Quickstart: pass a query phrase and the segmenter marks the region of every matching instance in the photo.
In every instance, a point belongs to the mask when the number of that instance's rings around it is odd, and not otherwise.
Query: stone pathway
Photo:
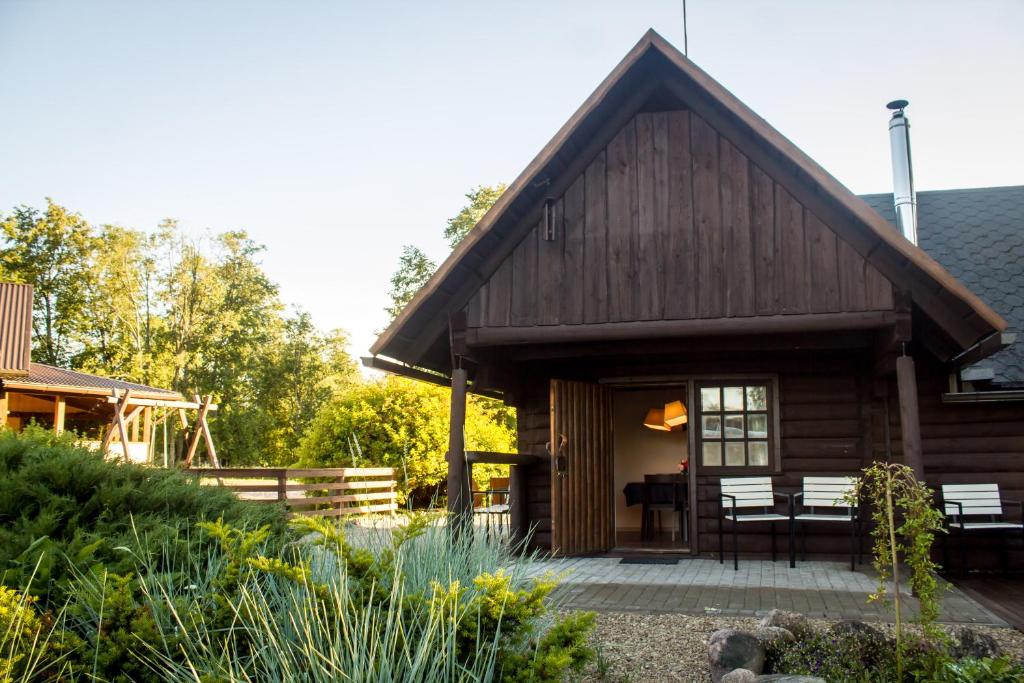
[[[602,558],[540,559],[530,566],[530,574],[539,575],[550,573],[563,578],[553,597],[564,608],[616,612],[629,611],[740,616],[759,616],[773,608],[796,611],[813,618],[889,621],[892,613],[879,603],[867,603],[867,596],[875,590],[874,572],[867,565],[852,572],[845,562],[802,562],[792,570],[786,561],[741,561],[738,571],[733,570],[731,563],[719,564],[717,560],[700,558],[682,559],[676,564],[622,564],[620,558]],[[1004,621],[955,587],[950,586],[942,597],[941,621],[948,623],[967,623],[1006,626]],[[916,600],[907,597],[908,612],[912,615],[916,612]]]

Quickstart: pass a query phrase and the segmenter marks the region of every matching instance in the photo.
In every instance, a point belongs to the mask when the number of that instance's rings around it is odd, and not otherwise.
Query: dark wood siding
[[[686,110],[640,113],[629,121],[555,202],[555,242],[547,241],[535,226],[472,299],[467,309],[470,327],[538,326],[632,321],[890,310],[893,306],[892,285],[819,218],[700,117]]]

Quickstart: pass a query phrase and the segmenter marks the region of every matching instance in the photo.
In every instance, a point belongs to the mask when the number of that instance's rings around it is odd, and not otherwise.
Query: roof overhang
[[[948,339],[952,355],[966,351],[988,337],[1006,329],[1007,322],[918,247],[904,238],[879,214],[654,31],[649,30],[531,162],[370,348],[372,353],[447,375],[451,368],[447,325],[450,315],[461,310],[509,252],[517,230],[537,220],[544,198],[552,193],[557,178],[589,161],[598,150],[591,139],[595,133],[618,119],[628,120],[656,91],[665,90],[683,99],[700,115],[714,122],[721,133],[746,150],[753,145],[757,148],[751,159],[784,182],[789,190],[830,225],[849,226],[843,237],[898,288],[910,292],[914,303]]]

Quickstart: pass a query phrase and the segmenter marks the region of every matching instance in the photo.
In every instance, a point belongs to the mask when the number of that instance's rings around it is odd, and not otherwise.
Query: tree
[[[399,377],[390,376],[378,381],[356,384],[326,405],[313,422],[300,444],[298,467],[317,467],[363,465],[395,467],[399,470],[403,493],[411,495],[419,502],[426,502],[443,491],[442,483],[446,480],[450,394],[448,389]],[[515,447],[515,430],[495,415],[495,403],[470,395],[466,415],[466,447],[470,450],[509,452]],[[485,484],[489,476],[507,473],[507,469],[496,466],[476,466],[473,475],[479,486]]]
[[[71,213],[48,198],[45,212],[26,206],[17,207],[10,216],[0,218],[5,243],[0,253],[0,265],[6,279],[34,285],[33,338],[33,358],[40,362],[56,365],[67,365],[81,346],[78,337],[85,314],[86,289],[83,285],[88,281],[95,241],[91,227],[79,214]]]
[[[402,249],[398,267],[391,278],[391,289],[389,293],[391,304],[385,309],[389,316],[389,320],[394,320],[415,295],[426,283],[437,268],[436,264],[419,248],[414,245],[405,245]],[[458,244],[492,206],[506,189],[504,182],[493,186],[478,186],[465,195],[469,202],[453,217],[449,219],[443,233],[452,250]]]
[[[422,250],[413,245],[405,245],[402,249],[398,268],[391,277],[391,289],[389,293],[392,304],[386,308],[390,321],[395,318],[429,279],[436,269],[436,264],[428,258]]]
[[[444,233],[444,238],[448,241],[450,248],[454,249],[468,233],[483,217],[504,192],[507,187],[503,182],[493,186],[481,185],[475,188],[465,195],[469,202],[452,218],[448,220]]]

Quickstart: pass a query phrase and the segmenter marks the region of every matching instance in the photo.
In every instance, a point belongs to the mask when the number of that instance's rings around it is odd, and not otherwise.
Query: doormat
[[[620,564],[629,565],[675,565],[679,562],[678,558],[659,558],[653,557],[651,558],[623,558],[620,560]]]

